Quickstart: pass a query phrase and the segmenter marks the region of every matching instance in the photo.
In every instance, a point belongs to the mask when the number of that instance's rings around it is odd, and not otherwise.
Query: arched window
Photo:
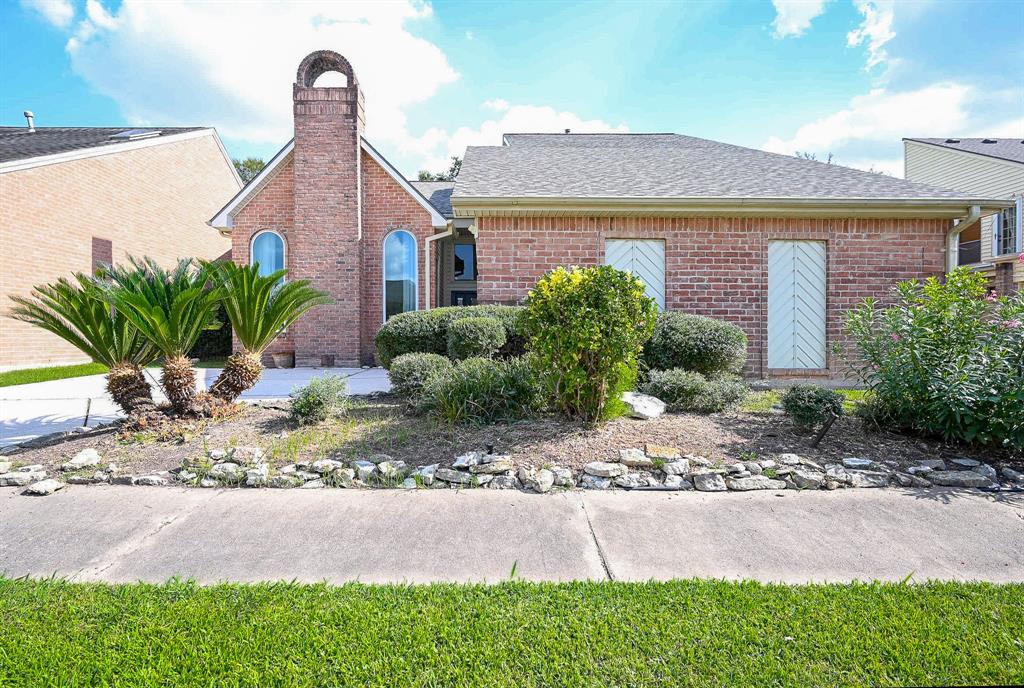
[[[283,238],[274,231],[263,231],[253,236],[250,254],[250,264],[258,264],[260,276],[266,276],[285,268],[285,244]]]
[[[396,314],[417,309],[418,305],[417,249],[415,237],[407,231],[398,230],[392,232],[385,238],[383,247],[384,315],[385,320]]]

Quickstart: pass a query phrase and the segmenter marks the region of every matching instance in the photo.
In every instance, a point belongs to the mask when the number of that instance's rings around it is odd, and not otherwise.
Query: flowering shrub
[[[961,267],[948,275],[944,284],[933,277],[924,282],[904,282],[896,287],[897,304],[884,310],[871,298],[847,314],[847,332],[852,336],[859,359],[852,365],[870,390],[871,417],[886,424],[981,445],[995,445],[1024,451],[1024,294],[1008,297],[987,293],[985,277]]]
[[[558,268],[546,274],[529,293],[522,322],[528,337],[528,347],[535,356],[540,369],[547,372],[555,406],[568,416],[595,423],[615,409],[622,392],[630,388],[636,379],[638,354],[653,331],[657,312],[655,302],[645,294],[643,283],[636,277],[608,266]]]

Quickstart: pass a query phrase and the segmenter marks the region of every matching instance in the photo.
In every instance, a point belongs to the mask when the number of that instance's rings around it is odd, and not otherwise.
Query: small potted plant
[[[270,355],[276,368],[295,368],[295,351],[287,351],[285,352],[275,352]]]

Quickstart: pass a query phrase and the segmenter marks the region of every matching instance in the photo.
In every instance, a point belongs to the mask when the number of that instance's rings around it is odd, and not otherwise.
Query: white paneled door
[[[816,241],[771,241],[768,252],[768,367],[778,369],[820,369],[826,367],[826,243]]]
[[[647,295],[656,300],[659,309],[665,309],[665,244],[662,240],[617,239],[606,239],[605,263],[620,270],[632,272],[644,282]]]

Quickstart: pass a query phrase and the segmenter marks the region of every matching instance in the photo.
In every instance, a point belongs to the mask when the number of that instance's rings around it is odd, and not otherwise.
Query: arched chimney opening
[[[350,64],[345,58],[336,52],[327,50],[320,50],[307,55],[300,64],[297,71],[296,84],[302,88],[325,87],[348,87],[357,85],[358,81]],[[338,84],[342,79],[344,83]]]

